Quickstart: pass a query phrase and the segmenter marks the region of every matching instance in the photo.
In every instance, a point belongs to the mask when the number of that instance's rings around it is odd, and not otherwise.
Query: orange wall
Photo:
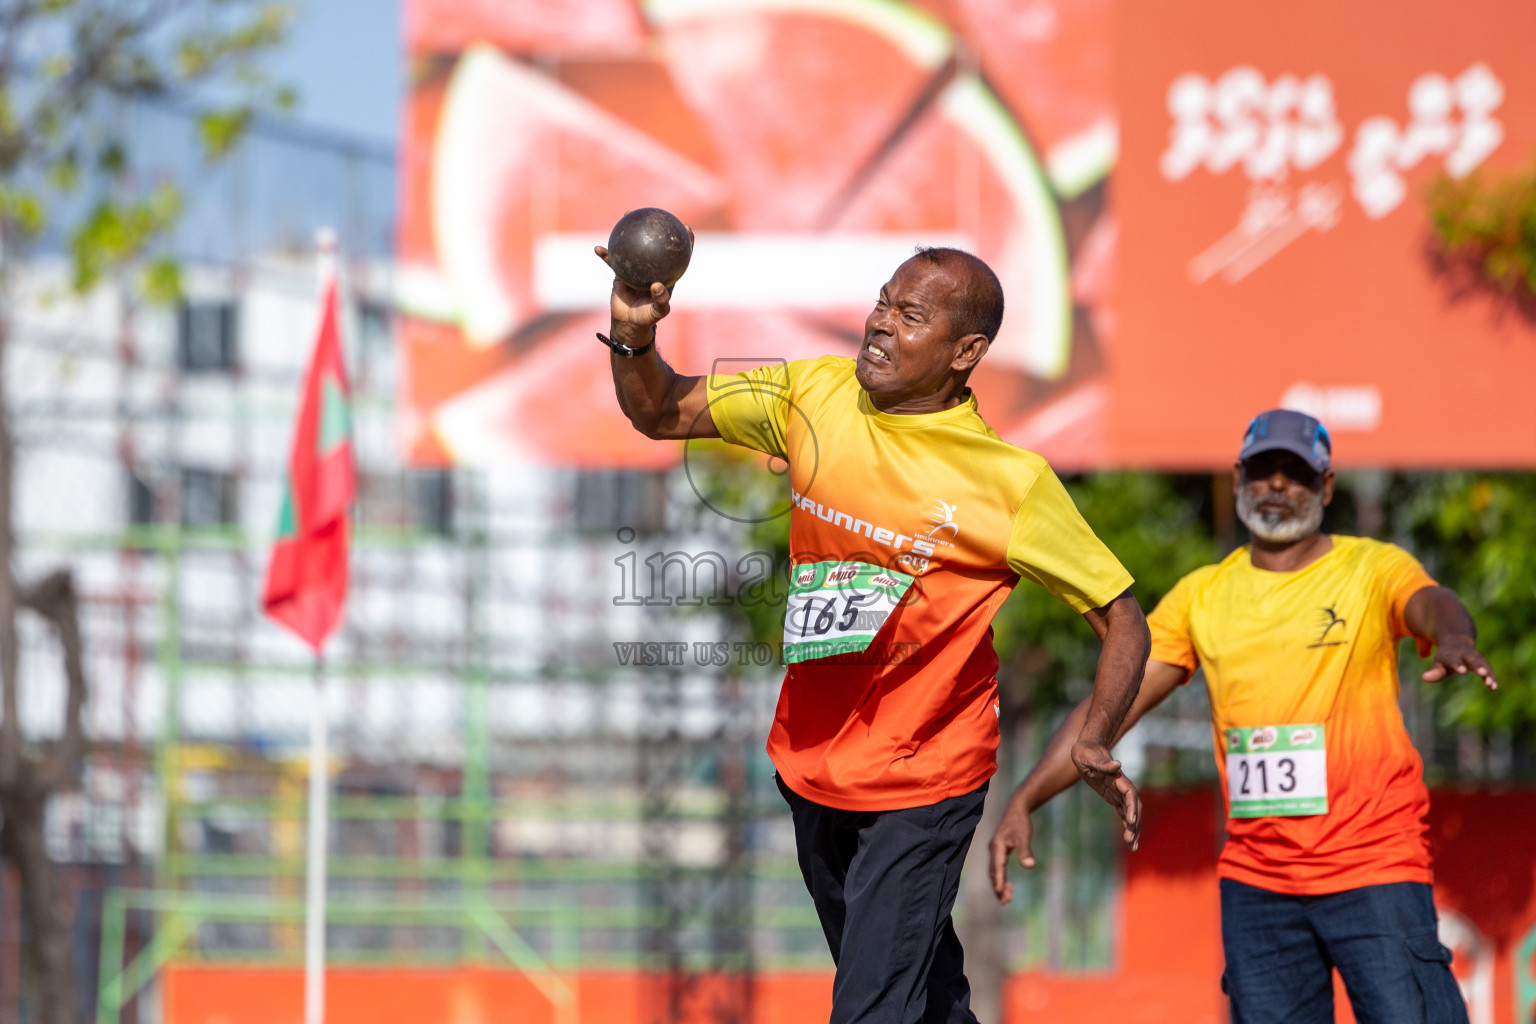
[[[1147,793],[1142,850],[1127,860],[1116,971],[1072,974],[1029,972],[1010,978],[1005,995],[1008,1021],[1034,1024],[1223,1024],[1227,1014],[1219,986],[1222,961],[1215,866],[1220,824],[1217,793],[1206,790]],[[1536,1024],[1536,793],[1435,792],[1430,820],[1437,870],[1436,897],[1442,913],[1459,919],[1463,940],[1456,944],[1456,973],[1473,1001],[1473,1022]],[[328,1024],[554,1024],[553,1010],[528,979],[511,971],[482,968],[332,968],[328,977]],[[167,1024],[301,1024],[302,972],[295,968],[237,967],[179,964],[164,972]],[[832,977],[823,971],[758,973],[753,992],[754,1024],[803,1024],[828,1017]],[[583,971],[578,979],[581,1024],[655,1024],[642,1018],[642,1007],[656,1005],[644,990],[645,978],[635,971]],[[726,997],[726,979],[712,979],[695,992],[681,1018],[705,1022],[715,997]],[[1353,1021],[1341,998],[1340,1024]]]
[[[556,1024],[553,1008],[526,977],[508,970],[484,968],[333,968],[327,971],[327,1024]],[[303,971],[293,967],[179,965],[167,967],[164,979],[167,1024],[303,1024]],[[831,1002],[831,974],[818,972],[782,972],[756,978],[753,998],[755,1017],[759,1024],[795,1024],[827,1017]],[[642,1020],[643,977],[635,971],[582,971],[577,979],[580,1024],[628,1024]],[[716,991],[724,986],[706,984],[693,994],[688,1019],[702,1023],[714,1018],[707,1012]]]

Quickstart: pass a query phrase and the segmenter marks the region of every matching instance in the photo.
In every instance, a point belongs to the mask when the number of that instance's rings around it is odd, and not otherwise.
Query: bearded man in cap
[[[1404,726],[1397,702],[1399,641],[1412,635],[1422,656],[1434,655],[1425,682],[1470,674],[1492,689],[1498,682],[1476,645],[1473,619],[1454,593],[1438,585],[1409,553],[1387,542],[1323,533],[1320,526],[1335,485],[1329,434],[1316,418],[1291,410],[1272,410],[1251,421],[1233,471],[1238,515],[1252,536],[1251,544],[1182,578],[1148,618],[1153,644],[1143,684],[1120,735],[1202,667],[1209,692],[1217,760],[1226,795],[1228,837],[1218,865],[1226,969],[1222,979],[1234,1024],[1333,1024],[1332,970],[1338,969],[1360,1024],[1466,1024],[1467,1012],[1437,930],[1426,822],[1429,800],[1420,761]],[[1081,726],[1086,704],[1069,716],[1012,799],[990,846],[993,886],[1003,903],[1012,897],[1005,871],[1010,853],[1032,868],[1030,813],[1078,779],[1068,751]]]

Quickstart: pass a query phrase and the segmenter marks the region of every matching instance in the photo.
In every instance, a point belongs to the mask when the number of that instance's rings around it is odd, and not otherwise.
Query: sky
[[[334,130],[390,145],[399,141],[399,105],[404,91],[404,59],[401,38],[401,0],[295,0],[296,12],[287,43],[270,61],[269,68],[275,77],[295,87],[299,94],[298,106],[291,117],[303,126]]]

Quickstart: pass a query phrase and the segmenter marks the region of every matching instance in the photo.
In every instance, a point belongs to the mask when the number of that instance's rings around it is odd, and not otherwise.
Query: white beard
[[[1239,487],[1237,497],[1237,514],[1239,519],[1255,537],[1272,544],[1289,544],[1304,538],[1318,531],[1322,523],[1324,510],[1321,492],[1310,492],[1297,508],[1289,499],[1272,495],[1255,498],[1247,487]],[[1264,502],[1274,502],[1278,500],[1291,506],[1289,516],[1269,511],[1260,511],[1259,505]]]

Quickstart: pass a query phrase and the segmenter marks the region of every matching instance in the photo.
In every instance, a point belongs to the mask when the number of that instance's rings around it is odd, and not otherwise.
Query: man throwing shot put
[[[1181,579],[1148,618],[1154,642],[1144,681],[1122,733],[1203,665],[1209,692],[1218,768],[1226,791],[1229,835],[1218,864],[1225,963],[1224,983],[1234,1024],[1333,1024],[1332,969],[1338,968],[1360,1024],[1449,1024],[1468,1020],[1446,949],[1438,940],[1425,821],[1429,803],[1421,762],[1405,730],[1397,703],[1399,641],[1412,635],[1422,655],[1434,648],[1434,665],[1422,675],[1429,683],[1469,672],[1491,688],[1497,681],[1476,648],[1474,622],[1454,593],[1437,585],[1411,555],[1392,544],[1319,532],[1334,487],[1329,434],[1316,419],[1292,410],[1273,410],[1251,421],[1234,470],[1238,516],[1252,534],[1252,544]],[[993,885],[1002,902],[1012,897],[1005,870],[1010,852],[1032,867],[1030,813],[1077,779],[1067,751],[1090,710],[1086,704],[1071,714],[1012,798],[990,846]]]
[[[635,427],[651,438],[720,438],[787,460],[792,489],[790,590],[786,608],[784,660],[788,666],[767,748],[793,816],[799,862],[836,964],[832,1022],[973,1022],[961,948],[950,920],[963,862],[980,815],[999,740],[991,618],[1021,576],[1033,580],[1084,615],[1104,643],[1093,696],[1069,745],[1072,768],[1118,810],[1129,843],[1140,829],[1138,797],[1107,750],[1134,698],[1149,648],[1145,619],[1128,589],[1133,580],[1090,529],[1043,458],[1004,443],[982,418],[966,382],[998,331],[1004,309],[1001,285],[983,261],[955,249],[927,249],[903,263],[879,293],[857,359],[829,356],[711,378],[679,376],[657,355],[655,325],[668,313],[670,296],[660,283],[646,293],[615,280],[612,296],[612,370],[619,403]]]

